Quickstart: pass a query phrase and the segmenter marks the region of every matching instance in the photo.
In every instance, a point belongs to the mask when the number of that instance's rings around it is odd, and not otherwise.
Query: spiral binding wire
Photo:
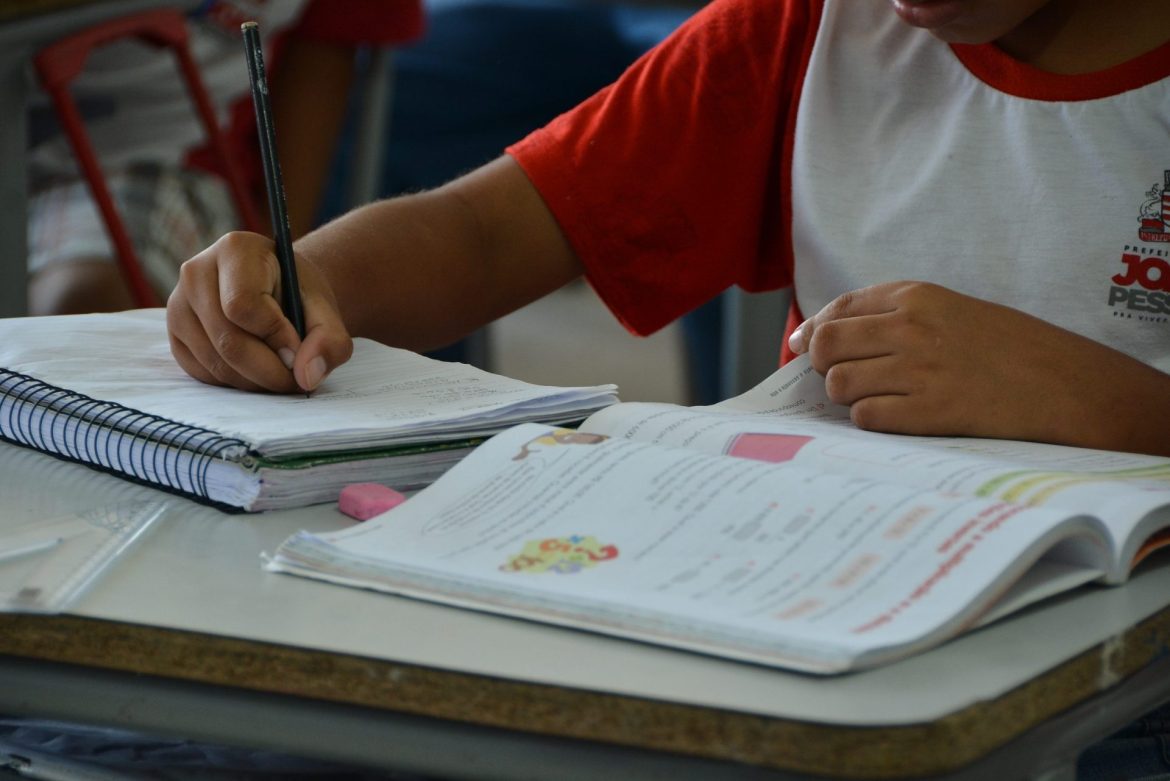
[[[249,446],[242,440],[222,435],[213,431],[135,410],[113,402],[99,400],[48,384],[33,377],[5,369],[0,369],[0,438],[66,459],[120,474],[150,485],[159,486],[217,504],[208,493],[207,468],[216,460],[241,461],[247,456]]]

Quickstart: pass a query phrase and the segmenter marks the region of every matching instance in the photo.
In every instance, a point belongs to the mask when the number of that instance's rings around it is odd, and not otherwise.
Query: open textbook
[[[171,357],[163,309],[121,313],[0,320],[0,438],[230,509],[261,510],[335,501],[342,486],[352,482],[381,481],[406,491],[428,484],[486,437],[524,421],[577,422],[591,412],[616,401],[615,387],[558,388],[532,385],[460,364],[442,362],[363,339],[355,340],[353,359],[335,371],[311,397],[251,393],[206,385],[187,376]]]
[[[1170,521],[1170,459],[998,440],[910,437],[863,432],[824,396],[823,380],[800,358],[743,396],[705,409],[641,403],[617,404],[591,416],[577,431],[525,424],[495,437],[431,486],[390,512],[337,534],[297,533],[267,558],[267,569],[809,672],[830,673],[873,666],[915,653],[1039,599],[1091,582],[1121,584],[1141,558],[1166,540]]]

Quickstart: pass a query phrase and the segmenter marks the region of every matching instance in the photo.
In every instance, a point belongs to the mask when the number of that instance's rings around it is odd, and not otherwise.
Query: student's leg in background
[[[108,258],[75,259],[67,263],[57,264],[41,269],[33,274],[29,283],[29,314],[35,316],[46,315],[120,311],[134,308],[134,301],[117,266]]]
[[[28,292],[30,313],[39,315],[113,311],[134,308],[135,302],[124,279],[105,225],[85,183],[79,179],[40,182],[29,198],[28,242],[30,283]],[[237,225],[234,207],[223,182],[210,174],[150,164],[133,166],[107,174],[107,185],[137,256],[137,260],[160,300],[164,302],[177,281],[179,266]]]

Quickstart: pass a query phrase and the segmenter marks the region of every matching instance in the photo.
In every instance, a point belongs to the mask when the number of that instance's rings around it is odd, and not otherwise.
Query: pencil
[[[306,336],[303,309],[297,276],[285,195],[277,153],[275,133],[258,24],[253,21],[242,23],[241,28],[247,59],[253,101],[257,123],[261,155],[276,252],[281,276],[281,306],[285,317],[292,323],[301,340]]]

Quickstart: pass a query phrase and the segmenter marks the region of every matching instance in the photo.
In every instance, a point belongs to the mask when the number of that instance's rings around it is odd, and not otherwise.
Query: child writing
[[[785,354],[809,353],[833,400],[848,404],[858,426],[889,432],[1014,438],[1170,455],[1170,72],[1170,19],[1163,0],[716,0],[607,89],[508,149],[506,155],[438,189],[365,206],[305,236],[296,245],[309,332],[302,344],[280,312],[277,268],[270,241],[252,234],[231,233],[185,264],[167,309],[173,352],[187,372],[207,382],[281,392],[313,388],[349,355],[351,333],[418,350],[440,346],[584,274],[619,319],[636,333],[649,333],[735,284],[754,291],[792,285],[795,296]],[[1158,189],[1158,207],[1147,208],[1152,186]]]

